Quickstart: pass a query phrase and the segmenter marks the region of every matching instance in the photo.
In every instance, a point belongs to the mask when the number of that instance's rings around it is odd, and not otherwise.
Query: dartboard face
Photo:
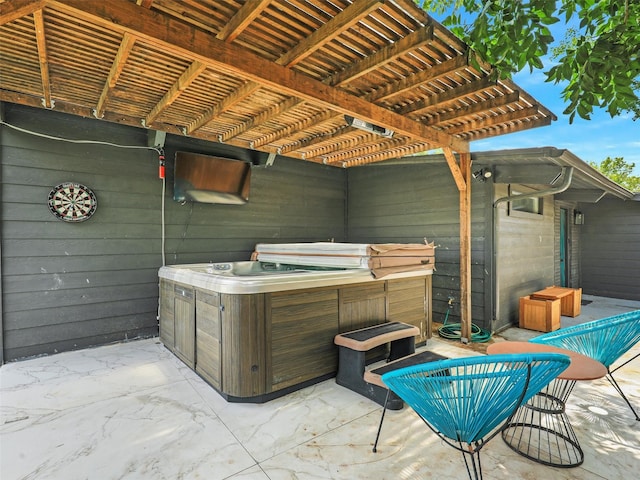
[[[95,213],[97,206],[97,200],[95,194],[87,187],[78,183],[66,182],[54,187],[49,194],[48,205],[50,210],[56,218],[66,222],[81,222],[87,220]]]

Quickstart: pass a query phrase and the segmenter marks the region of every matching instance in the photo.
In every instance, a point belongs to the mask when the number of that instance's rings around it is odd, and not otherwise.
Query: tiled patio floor
[[[388,412],[377,453],[371,451],[381,411],[377,404],[329,380],[265,404],[229,404],[153,338],[9,363],[0,368],[0,476],[1,480],[35,479],[73,480],[78,479],[181,479],[288,480],[343,479],[347,480],[464,479],[467,474],[460,454],[442,443],[409,408]],[[483,449],[484,479],[636,479],[640,468],[640,424],[605,379],[577,384],[567,409],[585,454],[585,462],[578,468],[558,469],[537,464],[513,453],[498,436]],[[595,298],[594,304],[584,307],[581,321],[640,308],[640,302],[616,302]],[[634,404],[640,408],[640,360],[619,371],[618,379]],[[443,341],[436,336],[428,342],[427,349],[452,357],[478,354],[471,348],[462,348],[456,343]],[[532,333],[512,328],[494,339],[530,337]],[[627,356],[639,353],[639,344]]]

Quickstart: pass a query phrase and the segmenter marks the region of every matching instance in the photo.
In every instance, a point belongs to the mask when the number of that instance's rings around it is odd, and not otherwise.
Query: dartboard
[[[58,185],[53,188],[49,194],[48,203],[49,209],[56,218],[66,222],[81,222],[87,220],[95,213],[97,206],[97,200],[95,194],[87,187],[77,183],[67,182]]]

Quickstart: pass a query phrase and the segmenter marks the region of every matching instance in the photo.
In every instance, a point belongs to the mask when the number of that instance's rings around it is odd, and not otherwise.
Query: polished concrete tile
[[[387,412],[377,453],[371,452],[382,408],[377,404],[329,380],[264,404],[228,403],[154,339],[148,339],[9,363],[0,368],[0,476],[1,480],[56,479],[184,479],[287,480],[343,479],[347,480],[458,479],[467,478],[462,456],[432,433],[410,408]],[[640,468],[640,425],[606,379],[577,383],[566,410],[585,453],[585,461],[580,467],[565,469],[548,467],[533,462],[511,451],[498,436],[486,445],[481,455],[485,479],[583,479],[592,480],[635,478]],[[640,408],[640,361],[636,361],[619,370],[617,378],[633,403]],[[425,348],[450,357],[479,355],[473,348],[434,337]],[[512,328],[510,338],[529,333]],[[639,344],[625,358],[640,353]],[[617,302],[610,309],[621,308]]]

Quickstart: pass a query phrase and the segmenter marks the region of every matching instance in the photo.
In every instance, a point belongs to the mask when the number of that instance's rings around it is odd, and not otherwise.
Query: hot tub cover
[[[369,269],[376,278],[392,273],[420,270],[433,270],[435,266],[435,247],[433,243],[417,244],[368,244],[325,242],[309,242],[305,243],[288,243],[272,244],[260,243],[256,245],[254,256],[258,261],[310,266],[316,266],[342,268],[356,268]]]

